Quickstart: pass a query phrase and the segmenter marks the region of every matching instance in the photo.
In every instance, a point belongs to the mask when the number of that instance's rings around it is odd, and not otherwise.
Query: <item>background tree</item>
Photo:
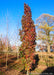
[[[38,25],[39,30],[38,31],[38,39],[41,40],[45,41],[46,43],[48,52],[50,52],[50,46],[52,43],[53,42],[51,38],[54,36],[54,16],[52,16],[48,14],[42,14],[36,21]]]
[[[1,53],[3,49],[2,45],[3,47],[2,43],[2,40],[0,38],[0,51]]]
[[[1,37],[0,40],[0,51],[3,52],[5,50],[6,46],[6,40],[5,39]]]
[[[52,46],[53,52],[54,50],[54,35],[52,39],[53,42]]]
[[[35,61],[33,58],[33,56],[32,56],[35,51],[35,47],[36,43],[35,44],[36,36],[35,27],[34,23],[32,19],[31,11],[30,7],[26,4],[24,4],[24,15],[22,17],[22,21],[21,19],[22,25],[22,30],[20,30],[20,36],[22,43],[20,50],[20,52],[23,58],[25,58],[26,62],[26,65],[27,73],[28,71],[30,68],[31,63]],[[29,65],[29,69],[28,68]]]

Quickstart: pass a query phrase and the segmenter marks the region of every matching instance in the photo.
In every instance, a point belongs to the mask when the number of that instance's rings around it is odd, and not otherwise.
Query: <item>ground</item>
[[[9,54],[8,59],[8,69],[6,69],[6,64],[5,66],[6,62],[5,64],[5,57],[7,56],[3,55],[0,55],[0,75],[8,75],[6,74],[11,75],[25,75],[27,74],[22,74],[22,72],[20,72],[24,69],[23,68],[22,58],[18,59],[17,59],[16,55],[13,55]],[[41,55],[41,52],[38,52],[39,60],[37,66],[34,70],[31,71],[31,75],[33,75],[40,74],[49,67],[54,67],[54,53],[50,53],[48,57],[48,53],[43,53],[43,51]],[[37,53],[36,52],[36,54],[37,54]],[[45,55],[44,56],[44,54],[45,54]]]

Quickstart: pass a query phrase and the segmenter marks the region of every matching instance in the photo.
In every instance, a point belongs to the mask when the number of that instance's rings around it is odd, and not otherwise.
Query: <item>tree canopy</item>
[[[42,40],[46,42],[46,45],[49,45],[47,44],[51,45],[53,43],[52,38],[54,35],[54,16],[52,16],[48,14],[44,14],[42,15],[36,20],[38,25],[38,35],[37,39],[40,40]]]
[[[22,21],[21,19],[22,25],[22,30],[20,30],[20,36],[22,43],[20,50],[23,55],[23,56],[27,61],[26,62],[27,64],[31,64],[33,61],[34,63],[33,58],[33,53],[35,52],[35,48],[36,42],[35,43],[36,37],[35,26],[33,21],[32,18],[31,11],[30,7],[26,4],[24,4],[24,15],[22,17]]]

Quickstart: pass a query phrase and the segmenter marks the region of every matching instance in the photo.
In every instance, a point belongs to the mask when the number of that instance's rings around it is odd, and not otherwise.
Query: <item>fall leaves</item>
[[[35,52],[35,46],[36,42],[35,44],[36,36],[36,35],[34,23],[31,16],[32,16],[31,13],[30,7],[26,4],[24,4],[24,15],[22,17],[22,21],[21,19],[22,25],[22,30],[19,32],[21,32],[20,36],[22,40],[20,41],[22,41],[22,45],[20,49],[24,55],[23,54],[23,59],[21,60],[25,59],[26,60],[25,65],[26,65],[25,68],[26,69],[30,68],[29,69],[32,67],[30,65],[33,63],[35,63],[35,61],[33,57],[33,53]]]

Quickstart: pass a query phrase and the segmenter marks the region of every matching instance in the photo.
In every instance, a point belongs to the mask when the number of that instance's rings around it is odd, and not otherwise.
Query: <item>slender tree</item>
[[[22,30],[20,30],[20,36],[22,43],[20,50],[21,53],[24,58],[25,58],[26,62],[26,66],[25,67],[27,71],[27,75],[28,75],[28,71],[31,67],[31,63],[33,62],[34,64],[35,60],[33,58],[33,53],[35,52],[35,48],[36,42],[35,43],[36,37],[35,26],[33,21],[32,18],[31,11],[30,7],[26,4],[24,2],[24,15],[22,17],[22,21],[21,19],[22,25]]]
[[[7,63],[8,65],[8,17],[6,17],[7,23],[7,32],[6,36],[7,40],[7,46],[6,51],[7,49],[6,54],[6,70],[8,66]]]

